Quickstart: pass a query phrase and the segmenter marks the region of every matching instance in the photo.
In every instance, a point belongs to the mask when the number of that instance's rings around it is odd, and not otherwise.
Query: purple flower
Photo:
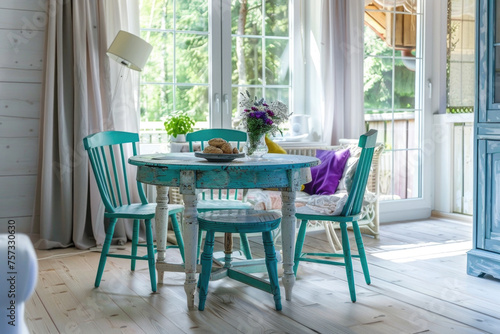
[[[245,112],[250,112],[252,110],[248,109],[244,109]]]
[[[267,118],[265,122],[267,123],[265,124],[272,125],[273,123],[273,121],[272,120],[268,118],[268,120]]]
[[[266,116],[266,113],[262,111],[256,111],[254,114],[256,118],[263,118],[263,120]]]
[[[254,111],[258,111],[259,109],[257,107],[253,106],[250,108]]]
[[[266,103],[261,104],[266,107],[268,107],[270,106]]]
[[[275,114],[271,109],[270,111],[268,108],[267,113],[270,117],[274,117],[275,115]]]

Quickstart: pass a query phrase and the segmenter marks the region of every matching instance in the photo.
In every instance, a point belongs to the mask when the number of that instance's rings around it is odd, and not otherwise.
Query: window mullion
[[[176,28],[176,1],[174,1],[173,4],[173,14],[174,12],[173,19],[173,34],[172,38],[173,44],[173,56],[172,54],[173,60],[173,81],[172,92],[173,104],[172,104],[174,113],[177,110],[176,105],[176,100],[177,88],[176,90],[177,84],[177,78],[176,67],[177,52],[176,41],[177,37]]]
[[[221,127],[226,128],[232,128],[232,50],[231,21],[232,17],[231,12],[231,0],[222,0],[221,3],[222,16],[221,23],[221,54],[220,59],[221,90]]]

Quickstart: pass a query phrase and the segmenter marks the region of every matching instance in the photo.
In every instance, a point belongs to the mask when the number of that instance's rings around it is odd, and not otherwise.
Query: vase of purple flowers
[[[268,153],[268,148],[265,141],[265,134],[260,135],[260,137],[254,136],[256,135],[252,133],[248,133],[247,141],[246,146],[246,150],[245,152],[249,158],[256,159],[260,159],[264,154]]]
[[[269,134],[273,135],[277,132],[281,132],[279,125],[286,121],[289,117],[288,108],[285,104],[279,101],[268,103],[262,98],[258,100],[256,97],[252,99],[248,91],[246,91],[246,94],[242,93],[240,104],[242,121],[247,131],[247,136],[246,153],[249,158],[260,158],[269,151],[265,142],[265,135]]]

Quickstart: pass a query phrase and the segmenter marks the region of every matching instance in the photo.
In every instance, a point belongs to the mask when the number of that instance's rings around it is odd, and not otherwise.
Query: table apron
[[[232,170],[194,171],[195,176],[196,188],[203,189],[227,189],[276,188],[285,189],[289,191],[295,191],[300,190],[301,185],[311,181],[311,174],[309,168],[298,168],[294,169],[288,169],[266,170],[259,171],[242,169]],[[137,180],[143,183],[157,185],[179,187],[181,184],[180,170],[160,167],[138,166]]]

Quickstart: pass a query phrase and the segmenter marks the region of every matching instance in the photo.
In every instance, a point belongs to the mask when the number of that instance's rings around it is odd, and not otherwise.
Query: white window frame
[[[208,16],[209,21],[208,26],[209,79],[208,81],[209,107],[208,126],[211,128],[232,128],[232,84],[231,75],[233,71],[231,61],[232,42],[231,27],[231,0],[207,0],[208,4]],[[293,41],[295,34],[293,21],[295,18],[294,14],[300,1],[293,0],[289,0],[291,5],[289,18],[290,26],[290,62],[291,66],[290,71],[290,87],[293,87],[293,66],[295,65],[293,55]],[[292,95],[303,95],[298,91],[297,94],[290,94],[290,110],[294,110],[293,100]]]

